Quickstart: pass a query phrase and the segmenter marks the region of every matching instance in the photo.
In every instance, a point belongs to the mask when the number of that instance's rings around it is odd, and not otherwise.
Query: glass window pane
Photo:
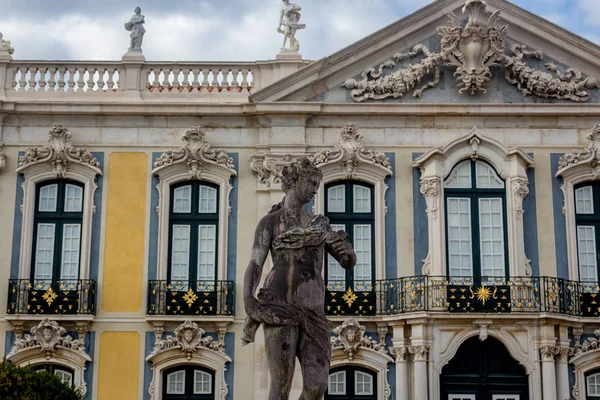
[[[185,371],[182,370],[168,374],[167,379],[167,394],[185,394]]]
[[[373,382],[372,375],[359,371],[355,371],[355,395],[373,395]]]
[[[328,394],[333,395],[346,395],[346,371],[339,371],[329,375]]]
[[[187,281],[189,278],[189,258],[190,236],[190,225],[173,225],[171,260],[171,280],[176,280]]]
[[[456,166],[446,180],[444,184],[446,188],[472,188],[471,175],[471,160],[466,160]]]
[[[173,194],[173,213],[191,213],[191,207],[192,187],[191,185],[175,188]]]
[[[477,188],[486,188],[499,189],[504,188],[504,182],[497,174],[492,167],[485,163],[477,160],[476,165],[476,184]]]
[[[481,274],[485,277],[501,277],[505,275],[504,233],[502,205],[502,199],[498,198],[481,198],[479,201],[479,219],[481,258]]]
[[[593,194],[593,190],[592,186],[587,186],[575,190],[575,194],[576,202],[576,214],[594,214]]]
[[[472,266],[471,217],[471,204],[469,198],[447,198],[447,216],[448,236],[447,240],[448,246],[448,258],[450,276],[455,277],[472,276],[473,272]]]
[[[363,186],[357,185],[353,185],[354,204],[353,211],[357,213],[371,213],[371,190]]]
[[[327,195],[327,211],[332,212],[345,213],[345,185],[338,185],[340,186],[329,187]]]
[[[194,394],[212,394],[212,376],[208,373],[201,371],[196,370],[194,377]]]
[[[208,281],[216,279],[215,278],[216,248],[216,225],[199,225],[198,230],[198,281]]]
[[[36,248],[35,261],[35,272],[34,279],[39,280],[52,280],[52,270],[54,253],[55,231],[55,224],[38,224],[37,227]]]
[[[328,270],[327,277],[328,283],[330,286],[330,290],[334,289],[339,287],[339,290],[345,290],[345,271],[336,260],[334,257],[329,254],[327,256],[327,272]],[[341,224],[332,224],[331,226],[333,231],[345,231],[345,225]]]
[[[65,190],[65,201],[64,208],[65,212],[82,212],[83,192],[83,188],[73,185],[67,183]]]
[[[587,394],[590,396],[600,396],[600,374],[593,374],[595,375],[591,375],[586,378],[587,382]]]
[[[595,226],[580,226],[577,226],[578,254],[580,277],[580,282],[598,282],[597,271],[596,244],[595,233]]]
[[[201,185],[199,191],[200,191],[199,196],[199,213],[217,213],[217,189],[207,186]]]
[[[80,238],[81,224],[64,224],[63,229],[62,256],[61,261],[61,280],[78,280],[78,272],[80,257]]]
[[[63,370],[59,370],[58,369],[54,370],[54,375],[59,377],[60,380],[70,386],[72,386],[73,379],[73,375],[69,372]]]
[[[40,189],[39,200],[39,206],[38,208],[40,212],[56,212],[57,200],[57,190],[58,184],[54,184],[45,186]]]
[[[354,226],[354,245],[353,245],[357,259],[357,263],[354,269],[354,276],[355,284],[359,285],[369,283],[364,281],[372,281],[372,251],[371,224],[358,224]]]

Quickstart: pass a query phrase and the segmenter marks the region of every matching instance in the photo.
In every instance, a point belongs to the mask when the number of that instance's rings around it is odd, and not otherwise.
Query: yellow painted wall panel
[[[145,254],[145,246],[146,196],[148,172],[147,153],[112,153],[109,157],[109,173],[108,177],[105,252],[103,271],[102,300],[102,309],[106,312],[139,312],[142,306],[143,275]]]
[[[138,399],[138,388],[141,357],[140,352],[140,334],[137,332],[105,332],[100,335],[99,358],[98,383],[98,399],[103,400],[126,399]]]

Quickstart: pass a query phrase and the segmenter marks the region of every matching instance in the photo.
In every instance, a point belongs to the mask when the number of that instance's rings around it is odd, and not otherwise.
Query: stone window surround
[[[24,167],[17,170],[24,176],[23,189],[23,204],[21,205],[22,219],[21,250],[19,264],[19,279],[26,279],[30,278],[34,240],[33,234],[36,197],[36,186],[40,183],[57,178],[51,162],[47,162]],[[95,206],[93,202],[95,192],[98,186],[95,181],[96,175],[101,175],[98,170],[87,165],[72,163],[61,178],[76,181],[84,185],[83,204],[83,214],[81,232],[81,247],[79,273],[79,279],[89,279],[90,275],[91,240],[92,236],[92,218],[95,211]]]
[[[586,374],[592,371],[600,369],[600,351],[596,350],[595,351],[591,351],[582,355],[576,355],[568,361],[574,366],[575,383],[573,387],[573,399],[586,399],[587,387]]]
[[[453,141],[444,147],[433,148],[414,161],[413,166],[421,170],[420,191],[427,203],[428,230],[428,256],[423,262],[423,275],[446,276],[446,245],[444,182],[455,165],[469,158],[475,160],[480,159],[492,165],[500,177],[505,180],[508,248],[509,276],[532,276],[530,262],[525,255],[523,223],[523,200],[529,192],[526,170],[534,167],[534,160],[519,148],[508,148],[496,140],[483,136],[475,126],[469,134]]]
[[[370,349],[362,348],[353,355],[353,361],[348,361],[348,355],[341,349],[336,349],[332,350],[330,369],[341,367],[357,366],[365,368],[375,373],[376,378],[374,384],[377,388],[378,396],[385,400],[389,400],[391,396],[391,388],[387,380],[388,364],[395,362],[391,356]]]

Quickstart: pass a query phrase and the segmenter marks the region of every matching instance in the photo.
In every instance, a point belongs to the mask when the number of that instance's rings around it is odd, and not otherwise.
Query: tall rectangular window
[[[600,226],[600,207],[595,206],[595,202],[600,196],[600,184],[596,182],[592,183],[586,182],[575,188],[575,213],[579,271],[579,281],[586,283],[597,283],[600,272],[599,260],[598,259],[599,250],[598,246],[600,241],[598,237]]]

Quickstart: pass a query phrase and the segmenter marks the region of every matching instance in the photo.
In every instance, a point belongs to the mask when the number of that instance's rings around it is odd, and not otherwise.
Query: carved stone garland
[[[100,165],[96,158],[85,148],[74,148],[71,141],[71,134],[63,124],[55,123],[49,132],[49,137],[46,146],[29,148],[25,150],[24,155],[19,157],[19,161],[17,173],[20,173],[23,169],[36,164],[45,163],[52,163],[54,175],[57,179],[64,177],[71,163],[83,164],[94,169],[98,175],[101,175]]]
[[[232,175],[236,175],[235,167],[231,158],[226,151],[219,149],[212,149],[206,141],[206,135],[202,127],[197,126],[188,130],[181,139],[187,143],[175,150],[168,150],[159,157],[154,164],[154,169],[153,173],[157,173],[161,169],[168,166],[186,162],[190,179],[200,179],[201,174],[203,169],[206,164],[214,164],[222,166],[230,170]]]
[[[588,77],[584,79],[580,70],[569,68],[563,73],[554,63],[546,63],[545,68],[557,76],[529,67],[523,59],[527,56],[543,59],[542,53],[528,51],[524,45],[516,44],[511,47],[512,55],[505,55],[505,38],[508,26],[500,24],[500,10],[491,14],[487,10],[487,4],[482,0],[467,0],[462,11],[468,15],[468,23],[463,27],[458,18],[451,10],[446,12],[450,19],[449,24],[438,28],[441,39],[441,52],[433,53],[422,44],[416,45],[410,53],[398,53],[380,65],[378,69],[370,68],[362,72],[360,80],[347,79],[342,86],[350,90],[351,97],[358,102],[374,99],[397,98],[413,90],[413,97],[420,97],[424,91],[439,84],[441,64],[456,69],[454,74],[456,78],[460,93],[469,92],[470,94],[485,93],[492,76],[491,67],[505,67],[505,79],[519,89],[524,96],[531,95],[544,98],[553,98],[571,100],[577,102],[585,102],[590,96],[584,89],[594,89],[599,87],[597,79]],[[421,53],[425,56],[419,62],[385,75],[383,70],[395,68],[397,62],[413,57]],[[433,79],[416,90],[415,87],[432,75]],[[481,18],[490,15],[487,23]]]
[[[351,318],[341,323],[343,324],[333,329],[334,336],[331,337],[331,345],[332,349],[342,349],[348,356],[348,361],[353,361],[355,353],[356,353],[362,348],[366,348],[383,354],[387,354],[387,350],[385,344],[379,343],[370,337],[365,335],[366,328],[353,318]]]

